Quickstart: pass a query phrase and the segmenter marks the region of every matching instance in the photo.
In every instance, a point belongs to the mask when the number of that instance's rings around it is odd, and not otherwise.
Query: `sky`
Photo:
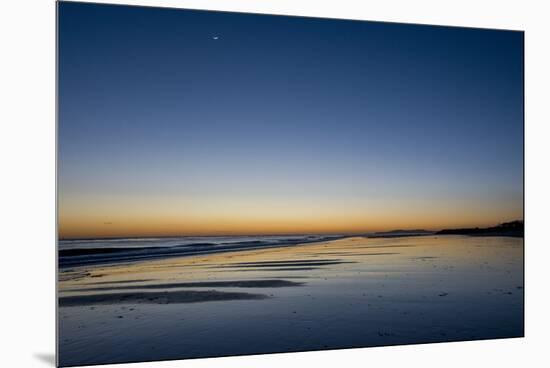
[[[466,226],[485,226],[523,218],[523,32],[341,20],[60,2],[58,16],[58,113],[58,188],[60,237],[91,237],[256,234],[355,233],[395,229],[435,229]]]

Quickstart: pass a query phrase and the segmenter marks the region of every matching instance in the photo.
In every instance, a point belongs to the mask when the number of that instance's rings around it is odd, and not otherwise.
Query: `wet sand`
[[[511,337],[523,336],[523,239],[506,237],[476,237],[452,235],[430,235],[387,239],[358,237],[288,247],[162,259],[125,264],[88,266],[60,271],[59,348],[61,365],[109,363],[353,347]]]

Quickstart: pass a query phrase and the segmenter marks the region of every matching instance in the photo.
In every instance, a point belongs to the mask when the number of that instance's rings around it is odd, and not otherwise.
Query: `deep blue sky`
[[[67,234],[132,233],[132,223],[171,223],[176,230],[150,228],[142,233],[203,233],[200,223],[211,222],[211,232],[245,231],[243,226],[253,218],[258,232],[323,231],[307,225],[318,221],[336,224],[326,231],[356,231],[391,227],[487,224],[522,216],[523,144],[523,33],[518,32],[214,12],[72,3],[59,3],[59,138],[61,227]]]

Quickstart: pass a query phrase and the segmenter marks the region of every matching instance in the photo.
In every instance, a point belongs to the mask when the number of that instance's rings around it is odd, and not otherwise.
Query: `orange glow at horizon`
[[[206,235],[251,235],[324,233],[347,234],[404,229],[418,229],[435,230],[454,227],[491,226],[503,222],[522,218],[523,209],[512,205],[493,207],[472,203],[463,204],[446,202],[429,204],[421,201],[409,201],[406,207],[396,201],[355,203],[299,200],[294,201],[274,200],[213,199],[208,201],[163,199],[153,198],[136,202],[119,198],[111,201],[69,201],[64,205],[62,199],[59,214],[59,238],[83,238]]]

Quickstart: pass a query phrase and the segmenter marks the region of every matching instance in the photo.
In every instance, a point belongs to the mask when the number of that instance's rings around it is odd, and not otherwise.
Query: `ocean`
[[[334,240],[344,237],[340,235],[313,235],[298,235],[278,236],[274,235],[252,236],[195,236],[173,237],[127,238],[60,240],[58,244],[59,268],[75,267],[87,265],[117,263],[178,256],[196,255],[232,251],[288,246],[299,244]]]

